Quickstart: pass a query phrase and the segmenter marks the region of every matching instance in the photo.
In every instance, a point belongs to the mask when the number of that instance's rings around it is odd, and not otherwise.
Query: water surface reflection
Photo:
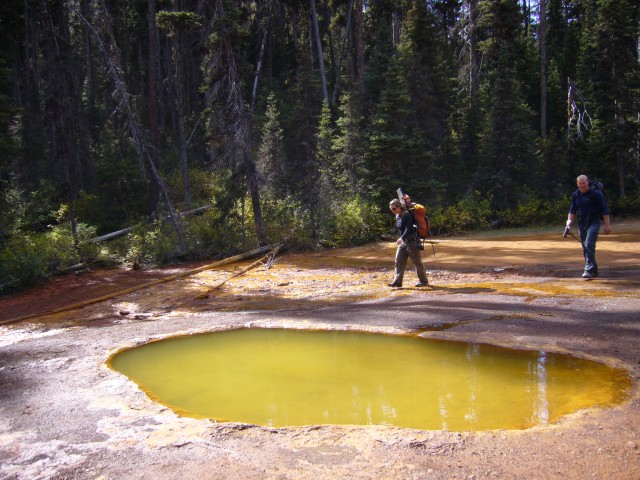
[[[341,331],[309,331],[274,329],[241,329],[214,333],[171,338],[116,353],[110,360],[112,367],[130,377],[154,398],[184,414],[276,427],[296,425],[327,424],[391,425],[421,429],[476,430],[511,428],[520,429],[556,421],[561,416],[586,407],[611,405],[623,401],[631,387],[627,373],[602,364],[566,355],[537,351],[512,350],[485,345],[429,340],[417,337]]]

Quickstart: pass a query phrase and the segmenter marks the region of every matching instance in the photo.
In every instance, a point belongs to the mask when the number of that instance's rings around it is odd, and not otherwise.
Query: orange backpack
[[[399,188],[397,193],[399,198],[405,205],[408,211],[412,214],[418,234],[421,239],[428,238],[430,231],[430,222],[427,216],[427,211],[425,206],[421,204],[411,202],[410,197],[402,192],[402,188]]]
[[[430,223],[429,219],[426,214],[426,207],[420,204],[416,203],[410,207],[408,206],[409,211],[412,213],[417,229],[420,238],[424,238],[428,237],[430,230]]]

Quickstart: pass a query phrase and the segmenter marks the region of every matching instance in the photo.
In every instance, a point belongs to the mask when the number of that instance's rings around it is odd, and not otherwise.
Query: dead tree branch
[[[150,147],[145,130],[138,120],[131,103],[120,62],[119,50],[116,43],[111,25],[111,18],[103,0],[100,2],[105,33],[108,39],[108,45],[106,45],[97,29],[73,6],[73,10],[92,33],[102,54],[108,74],[112,79],[114,86],[113,96],[120,112],[124,114],[137,156],[142,166],[146,162],[160,189],[170,217],[178,238],[180,251],[184,252],[186,248],[184,237],[178,218],[174,210],[164,183],[150,154]]]
[[[573,129],[576,131],[576,138],[581,139],[583,138],[583,131],[589,130],[593,125],[593,121],[587,106],[587,101],[583,94],[576,87],[573,81],[569,77],[568,82],[567,114],[568,116],[567,135],[570,136]]]

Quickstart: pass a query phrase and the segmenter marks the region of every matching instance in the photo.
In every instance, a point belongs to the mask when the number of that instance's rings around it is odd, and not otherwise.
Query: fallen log
[[[91,239],[87,240],[88,243],[97,243],[119,237],[128,233],[135,229],[135,228],[141,224],[133,226],[113,232]],[[200,207],[184,212],[179,212],[177,216],[183,217],[194,214],[201,213],[213,207],[211,205],[207,205]],[[170,216],[165,216],[164,221],[168,220]]]
[[[59,313],[65,311],[72,310],[111,299],[123,295],[156,285],[192,275],[210,269],[248,259],[266,252],[273,248],[273,245],[262,247],[203,266],[184,272],[179,273],[109,294],[62,307],[43,312],[25,315],[20,317],[13,318],[0,321],[0,325],[4,325],[38,317],[48,315]]]
[[[248,266],[233,274],[206,291],[197,295],[189,300],[173,306],[168,310],[171,311],[175,310],[198,300],[206,299],[213,291],[217,290],[230,280],[246,273],[267,261],[271,257],[275,256],[283,246],[281,243],[268,253]]]

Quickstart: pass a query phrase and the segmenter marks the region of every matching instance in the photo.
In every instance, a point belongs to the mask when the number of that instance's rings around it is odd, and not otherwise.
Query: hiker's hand
[[[570,229],[573,222],[571,219],[568,219],[566,223],[566,228],[569,229]]]
[[[607,224],[605,224],[604,227],[604,231],[605,235],[607,235],[611,233],[611,226]]]
[[[396,242],[399,245],[401,245],[405,242],[400,238],[398,238]]]

